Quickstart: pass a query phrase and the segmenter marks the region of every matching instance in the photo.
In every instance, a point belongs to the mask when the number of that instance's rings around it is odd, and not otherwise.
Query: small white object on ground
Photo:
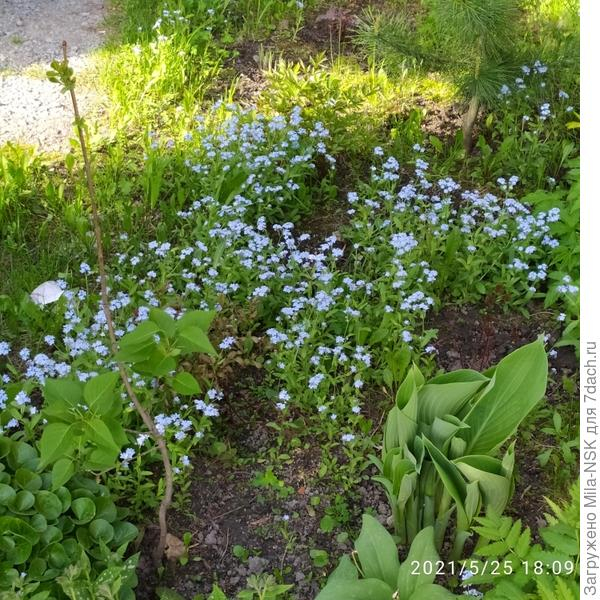
[[[57,301],[62,296],[64,292],[56,281],[49,280],[43,283],[34,289],[30,296],[33,302],[39,306],[43,306]]]

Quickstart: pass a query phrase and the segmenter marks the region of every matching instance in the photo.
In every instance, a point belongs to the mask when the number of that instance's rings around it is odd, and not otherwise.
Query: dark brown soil
[[[341,490],[339,481],[319,474],[323,449],[321,441],[306,436],[295,445],[288,442],[294,434],[284,435],[286,450],[277,451],[277,433],[267,424],[278,417],[270,403],[257,394],[262,382],[262,370],[248,366],[238,368],[227,387],[229,401],[222,415],[223,429],[219,435],[229,449],[218,457],[203,456],[196,459],[187,505],[170,513],[169,531],[181,539],[187,531],[192,535],[187,565],[169,562],[160,583],[155,577],[148,557],[156,540],[156,530],[146,531],[140,568],[140,584],[136,592],[138,600],[154,600],[157,584],[176,590],[185,598],[210,591],[214,582],[218,583],[230,598],[245,587],[247,579],[252,574],[269,573],[294,586],[292,596],[299,600],[310,600],[315,597],[322,579],[336,563],[339,556],[350,549],[350,541],[335,539],[343,530],[353,536],[360,523],[360,514],[371,508],[384,519],[390,512],[383,493],[376,483],[369,480],[368,470],[351,490]],[[514,348],[534,340],[540,333],[548,332],[552,335],[556,326],[545,312],[533,308],[530,316],[503,313],[499,309],[445,307],[427,325],[437,329],[438,366],[446,370],[462,368],[484,369],[496,363]],[[528,452],[518,452],[518,470],[516,491],[507,513],[521,519],[536,535],[547,507],[544,498],[552,488],[547,471],[540,467],[533,449],[541,439],[535,431],[526,441]],[[319,529],[320,521],[337,497],[345,502],[346,522],[327,534]],[[324,234],[334,232],[343,219],[334,212],[329,217],[315,218],[313,231]],[[577,363],[566,349],[553,363],[558,372],[572,373]],[[328,552],[329,562],[325,567],[315,567],[309,554],[313,548]],[[276,479],[269,485],[259,485],[256,479],[266,470],[273,463]],[[549,404],[561,402],[559,385],[551,385],[547,393]],[[385,402],[373,401],[372,421],[378,424]],[[335,447],[331,450],[342,465],[345,461],[344,454]]]

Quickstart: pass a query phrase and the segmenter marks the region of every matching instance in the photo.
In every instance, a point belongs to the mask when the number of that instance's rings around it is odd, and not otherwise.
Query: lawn
[[[103,114],[75,122],[67,155],[8,143],[0,151],[0,599],[313,600],[430,600],[468,595],[493,599],[571,599],[579,596],[579,3],[568,0],[112,0],[107,13],[108,42],[94,54],[95,70],[85,78],[107,98]],[[59,58],[49,69],[50,78],[77,97],[78,76]]]

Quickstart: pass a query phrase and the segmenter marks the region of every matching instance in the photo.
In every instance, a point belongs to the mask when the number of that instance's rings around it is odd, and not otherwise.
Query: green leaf
[[[135,329],[125,335],[120,339],[119,346],[122,349],[130,348],[135,349],[148,344],[155,344],[155,336],[160,330],[158,326],[153,322],[148,320],[137,325]]]
[[[185,329],[181,329],[178,334],[175,341],[177,347],[183,351],[188,353],[195,352],[200,352],[215,356],[216,356],[216,352],[211,344],[209,339],[204,331],[198,327],[192,326],[187,326]]]
[[[75,472],[74,462],[68,458],[62,458],[55,462],[52,469],[52,491],[56,490],[62,486],[71,479]]]
[[[114,530],[112,526],[109,522],[104,519],[96,519],[90,523],[89,528],[89,532],[91,537],[98,543],[103,542],[107,544],[113,539],[114,535]]]
[[[0,518],[0,530],[3,534],[12,539],[15,544],[9,556],[9,565],[19,565],[25,563],[31,555],[33,547],[39,540],[39,534],[28,524],[24,520],[14,517],[9,517],[5,516]]]
[[[17,514],[28,514],[30,510],[34,505],[35,499],[34,495],[28,490],[20,490],[10,502],[9,507],[11,511]]]
[[[326,586],[318,595],[315,600],[392,600],[394,592],[392,588],[384,582],[377,579],[362,579],[355,581],[348,581],[336,580]]]
[[[468,526],[464,503],[467,495],[467,486],[456,466],[429,440],[422,435],[425,446],[445,488],[456,503],[458,511],[457,519],[458,528],[464,530]]]
[[[38,512],[45,517],[48,521],[52,521],[58,518],[63,511],[62,502],[56,495],[49,491],[41,490],[35,494],[35,506]]]
[[[0,484],[0,506],[5,506],[13,500],[16,495],[16,491],[9,485],[5,484]]]
[[[358,570],[348,555],[344,555],[340,560],[339,564],[329,577],[327,581],[328,584],[337,581],[357,581],[359,578]]]
[[[397,576],[397,587],[400,598],[411,598],[414,591],[421,586],[432,583],[435,578],[435,563],[439,560],[439,556],[436,550],[434,540],[434,531],[433,527],[426,527],[417,534],[412,543],[410,550],[406,559],[400,567]],[[430,561],[434,567],[430,575],[426,575],[422,567],[426,561]],[[412,574],[416,562],[419,566],[418,575]]]
[[[373,578],[384,581],[390,586],[395,586],[399,567],[398,550],[392,537],[386,529],[372,516],[364,514],[362,518],[362,526],[360,534],[355,543],[355,548],[358,554],[363,574],[366,579]]]
[[[94,413],[103,416],[114,413],[115,402],[118,398],[115,389],[116,384],[120,377],[119,372],[109,372],[94,377],[87,381],[84,387],[83,395],[89,409]]]
[[[188,327],[191,326],[197,327],[203,330],[203,331],[207,333],[216,314],[216,311],[204,311],[196,310],[194,311],[187,311],[177,322],[177,330],[181,332]]]
[[[96,513],[96,507],[94,503],[90,498],[82,497],[83,498],[78,498],[72,501],[71,508],[75,516],[74,523],[81,525],[90,522],[94,517]]]
[[[459,433],[459,436],[467,441],[467,453],[472,454],[488,454],[514,433],[520,423],[535,406],[543,396],[546,388],[548,372],[547,357],[542,341],[538,340],[516,350],[500,361],[495,369],[493,377],[484,390],[477,402],[463,420],[470,428]]]
[[[159,600],[185,600],[183,596],[173,590],[169,588],[161,587],[156,589]],[[222,597],[227,600],[225,596]]]
[[[83,397],[83,384],[76,380],[67,378],[55,379],[47,379],[43,389],[43,394],[46,402],[50,404],[57,403],[61,403],[71,407],[75,406],[80,403]]]
[[[157,377],[164,377],[176,369],[177,364],[175,358],[166,353],[165,349],[157,345],[152,348],[151,352],[147,355],[145,360],[136,363],[134,367],[135,371]]]
[[[477,482],[482,494],[486,506],[492,509],[495,513],[500,514],[504,512],[510,496],[511,488],[511,479],[508,478],[501,474],[502,464],[499,460],[484,456],[468,456],[454,461],[454,463],[466,479],[470,482]]]
[[[171,385],[176,392],[183,395],[195,395],[200,393],[200,387],[197,381],[190,373],[184,372],[180,372],[172,379]]]
[[[465,370],[460,370],[437,377],[431,380],[419,390],[419,421],[429,424],[433,422],[436,417],[442,417],[446,415],[456,415],[483,386],[489,379],[475,371]]]
[[[156,308],[151,308],[149,312],[149,316],[150,320],[156,324],[167,337],[173,337],[175,334],[177,322],[168,314],[164,311]]]
[[[44,428],[40,442],[40,447],[41,467],[51,464],[60,458],[71,456],[77,446],[80,428],[77,424],[53,423],[49,423]]]
[[[448,590],[441,586],[436,584],[425,584],[417,589],[413,595],[411,595],[409,600],[446,600],[450,598],[461,598],[464,596],[456,596]]]

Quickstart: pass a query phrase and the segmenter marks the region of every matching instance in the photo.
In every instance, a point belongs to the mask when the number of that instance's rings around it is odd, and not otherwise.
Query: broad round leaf
[[[90,522],[95,517],[96,511],[96,507],[92,499],[83,497],[84,498],[78,498],[72,501],[71,508],[76,518],[72,520],[77,524],[84,524]]]
[[[112,500],[108,497],[98,497],[93,500],[96,506],[96,518],[105,520],[111,523],[116,520],[117,516],[117,511],[116,506]]]
[[[62,503],[59,497],[51,492],[42,490],[36,493],[36,497],[35,504],[36,508],[47,520],[51,521],[57,519],[58,517],[63,511]]]
[[[9,485],[5,484],[0,484],[0,505],[4,506],[8,504],[13,500],[16,495],[16,491]]]
[[[114,537],[114,530],[110,523],[104,519],[96,519],[90,523],[89,528],[89,533],[94,541],[99,542],[109,543]]]
[[[32,528],[36,530],[38,533],[42,534],[47,529],[48,525],[47,520],[45,516],[41,514],[33,514],[29,522]]]
[[[28,469],[20,468],[16,470],[13,480],[15,486],[29,491],[34,492],[42,488],[42,478],[36,473]]]
[[[20,490],[16,495],[10,503],[9,507],[11,511],[17,514],[27,514],[34,505],[35,501],[35,497],[30,491],[26,490]]]

